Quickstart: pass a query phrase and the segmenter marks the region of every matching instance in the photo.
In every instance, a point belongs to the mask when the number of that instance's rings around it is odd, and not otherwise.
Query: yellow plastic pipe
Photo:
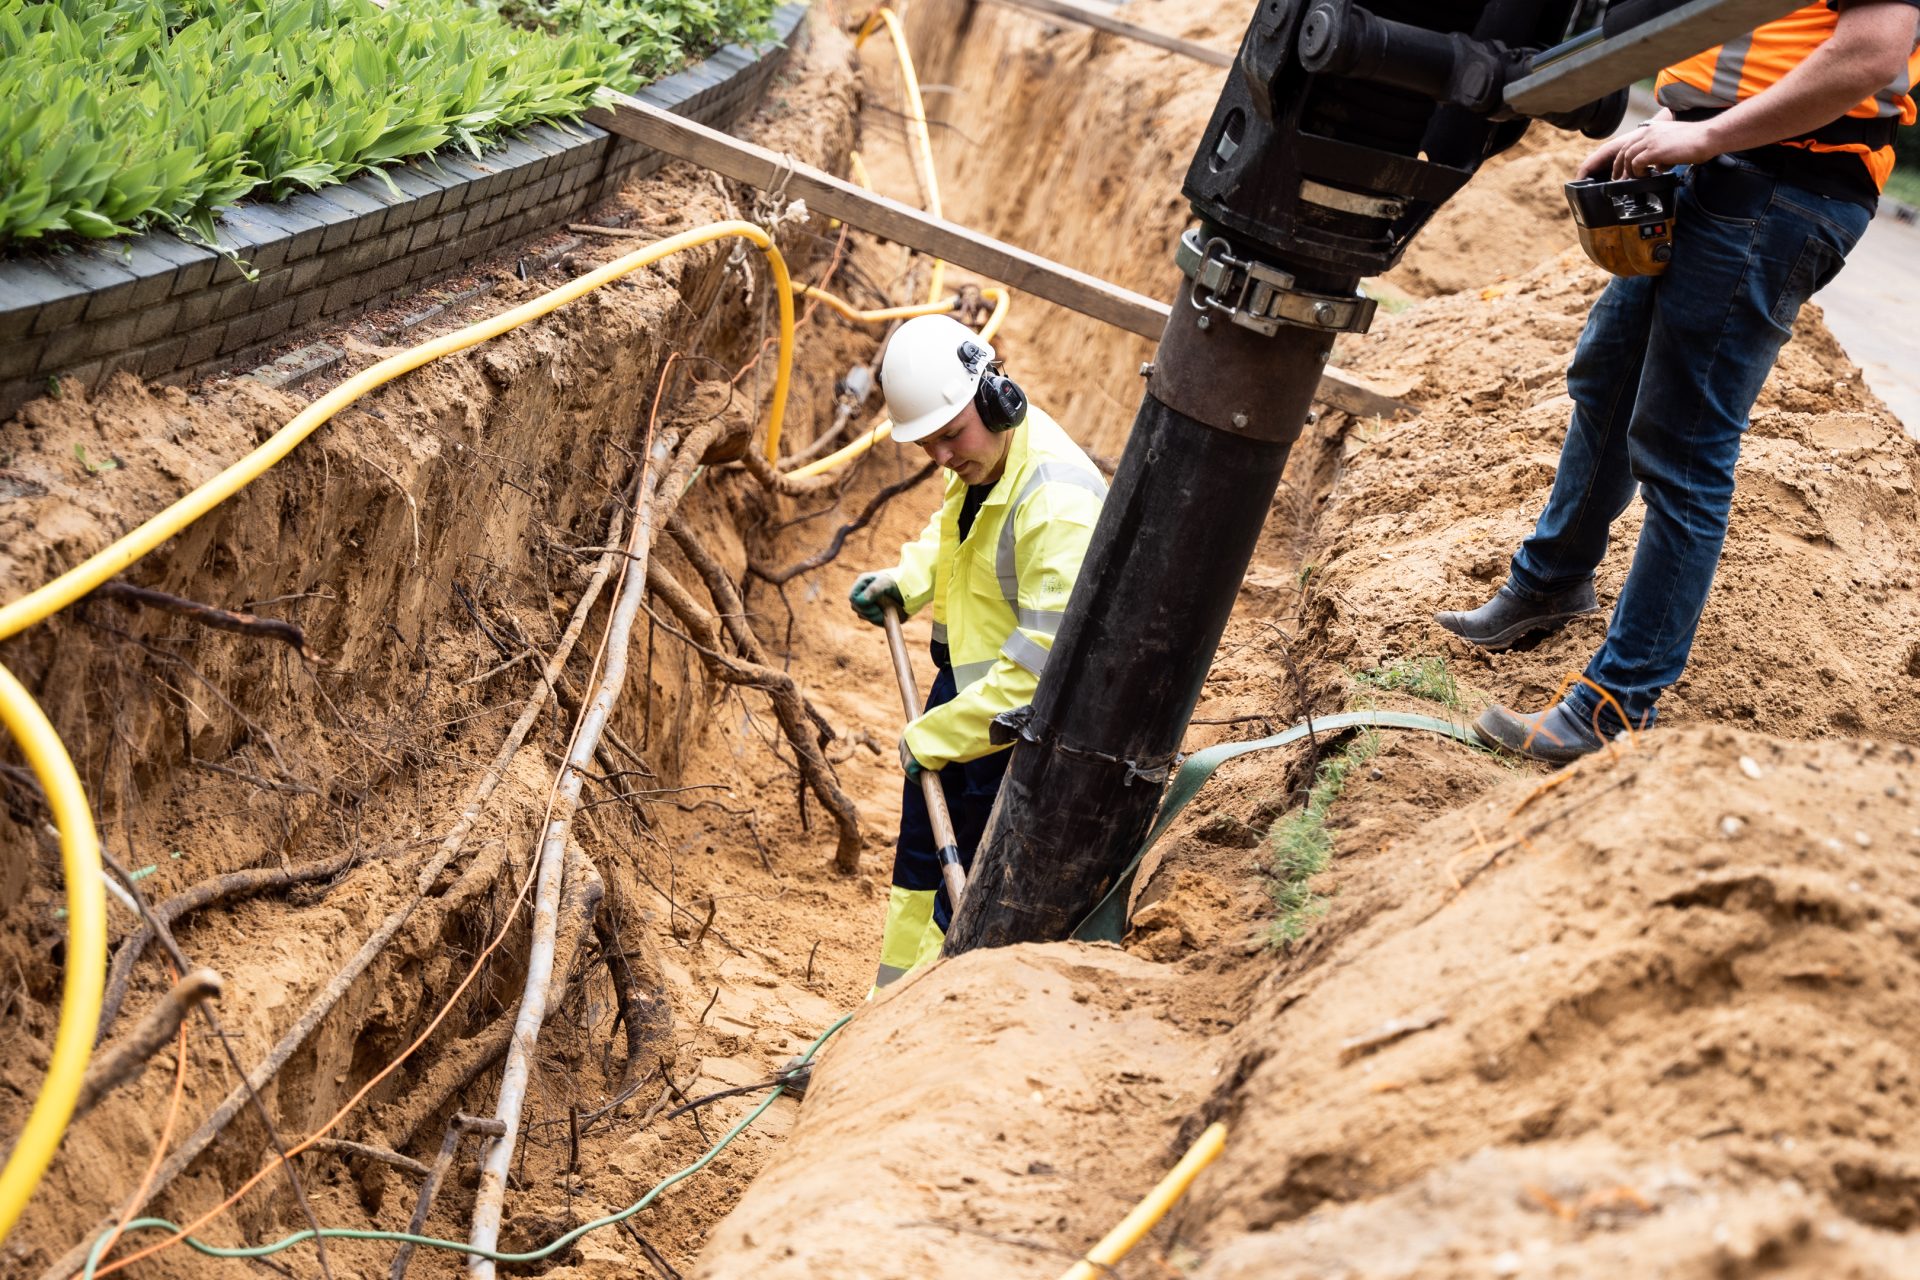
[[[46,1078],[0,1176],[0,1243],[9,1235],[55,1154],[71,1118],[89,1062],[100,1016],[106,969],[107,932],[103,871],[97,836],[81,781],[67,752],[43,711],[11,672],[0,665],[0,722],[17,744],[42,787],[59,833],[68,916],[60,1021]]]
[[[924,103],[906,39],[896,16],[890,8],[881,6],[869,14],[856,39],[857,50],[879,24],[884,22],[894,47],[905,89],[913,133],[917,144],[927,191],[927,211],[937,218],[943,215]],[[929,302],[939,300],[943,291],[944,261],[934,258],[930,275]],[[862,186],[868,186],[863,174],[856,174]]]
[[[849,150],[850,175],[853,181],[862,187],[871,190],[871,183],[858,150]],[[829,230],[836,230],[843,224],[839,218],[831,218],[828,223]]]
[[[786,473],[796,479],[804,479],[831,471],[867,453],[876,445],[891,438],[892,424],[890,418],[882,418],[870,431],[837,451]],[[1010,308],[1010,295],[1006,289],[990,287],[982,290],[982,296],[993,301],[993,309],[980,331],[983,338],[990,341],[1000,328]]]
[[[1228,1132],[1224,1123],[1215,1123],[1206,1130],[1177,1164],[1136,1207],[1080,1260],[1061,1275],[1060,1280],[1096,1280],[1108,1274],[1182,1196],[1196,1176],[1221,1153]]]
[[[790,275],[777,248],[762,228],[743,221],[723,221],[668,237],[607,264],[518,307],[392,356],[349,378],[302,411],[260,447],[76,567],[0,609],[0,640],[9,637],[59,611],[120,573],[266,472],[334,415],[375,388],[425,364],[473,346],[547,314],[589,292],[677,252],[718,239],[734,237],[750,240],[766,254],[773,272],[779,316],[779,355],[768,425],[767,457],[776,458],[791,375],[794,321]]]
[[[959,297],[952,296],[933,302],[868,310],[857,309],[845,300],[814,286],[794,282],[792,288],[795,296],[807,298],[822,303],[852,321],[859,323],[882,323],[897,319],[906,319],[918,316],[950,312],[959,305]]]

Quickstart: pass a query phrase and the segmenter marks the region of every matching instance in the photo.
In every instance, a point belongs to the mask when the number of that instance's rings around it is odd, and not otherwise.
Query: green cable
[[[1072,932],[1073,940],[1121,942],[1127,928],[1127,909],[1135,877],[1148,851],[1219,767],[1231,759],[1248,753],[1289,745],[1317,733],[1354,728],[1387,728],[1436,732],[1476,746],[1479,741],[1467,727],[1437,717],[1389,711],[1360,711],[1317,718],[1297,724],[1279,734],[1256,740],[1221,744],[1196,752],[1182,763],[1169,787],[1156,821],[1118,881]]]
[[[434,1247],[481,1257],[500,1263],[534,1262],[549,1257],[591,1231],[627,1220],[649,1205],[666,1189],[703,1169],[770,1106],[787,1088],[782,1083],[693,1163],[667,1176],[631,1206],[574,1228],[539,1250],[523,1253],[505,1253],[477,1248],[469,1244],[402,1232],[338,1228],[304,1229],[271,1244],[249,1247],[225,1248],[187,1236],[185,1243],[202,1254],[222,1258],[250,1259],[264,1257],[316,1238],[395,1242]],[[843,1015],[818,1036],[798,1060],[803,1063],[811,1060],[820,1047],[855,1015]],[[156,1229],[178,1232],[178,1225],[160,1218],[139,1218],[127,1224],[125,1231]],[[82,1280],[92,1280],[101,1261],[99,1255],[112,1234],[104,1234],[90,1252],[81,1275]]]

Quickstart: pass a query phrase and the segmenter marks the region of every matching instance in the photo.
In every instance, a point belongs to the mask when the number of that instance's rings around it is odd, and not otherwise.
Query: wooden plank
[[[1413,407],[1362,377],[1329,366],[1324,369],[1314,397],[1323,404],[1360,418],[1394,418],[1401,414],[1414,412]]]
[[[586,118],[596,125],[757,188],[804,199],[812,209],[1074,311],[1157,341],[1171,312],[1168,305],[880,195],[756,145],[735,138],[614,91],[602,89]],[[1316,395],[1322,402],[1360,416],[1391,416],[1408,406],[1339,370],[1327,369]]]
[[[790,198],[804,198],[809,208],[1083,314],[1157,341],[1170,311],[1167,305],[860,187],[757,145],[748,143],[627,96],[603,89],[585,118],[595,124],[764,191],[780,191]]]
[[[1792,0],[1694,0],[1614,37],[1589,44],[1509,85],[1504,100],[1516,112],[1536,116],[1572,110],[1584,105],[1799,8]]]
[[[1200,44],[1121,21],[1098,7],[1076,0],[992,0],[993,3],[1062,19],[1118,36],[1149,44],[1224,69],[1233,65],[1234,55]]]

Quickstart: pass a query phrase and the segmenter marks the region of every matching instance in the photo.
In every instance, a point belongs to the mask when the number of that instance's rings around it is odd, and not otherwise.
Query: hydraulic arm
[[[995,730],[1017,743],[998,806],[946,944],[947,951],[1065,937],[1112,883],[1149,827],[1289,454],[1337,335],[1367,329],[1374,304],[1358,292],[1360,278],[1390,269],[1425,222],[1488,158],[1517,141],[1530,122],[1508,108],[1506,89],[1594,38],[1556,48],[1574,26],[1598,17],[1592,0],[1382,0],[1365,9],[1346,0],[1260,0],[1186,176],[1183,192],[1199,222],[1177,247],[1182,281],[1100,523],[1032,705],[1001,719]],[[1624,87],[1547,119],[1601,138],[1617,127],[1626,104]],[[1648,16],[1725,6],[1726,0],[1641,4]]]

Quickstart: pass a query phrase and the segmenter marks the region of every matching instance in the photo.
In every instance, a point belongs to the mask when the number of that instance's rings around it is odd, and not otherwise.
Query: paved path
[[[1829,326],[1853,360],[1862,367],[1869,385],[1899,415],[1910,434],[1920,437],[1920,324],[1915,324],[1915,302],[1920,299],[1920,224],[1902,224],[1885,215],[1876,218],[1835,281],[1816,297]]]

